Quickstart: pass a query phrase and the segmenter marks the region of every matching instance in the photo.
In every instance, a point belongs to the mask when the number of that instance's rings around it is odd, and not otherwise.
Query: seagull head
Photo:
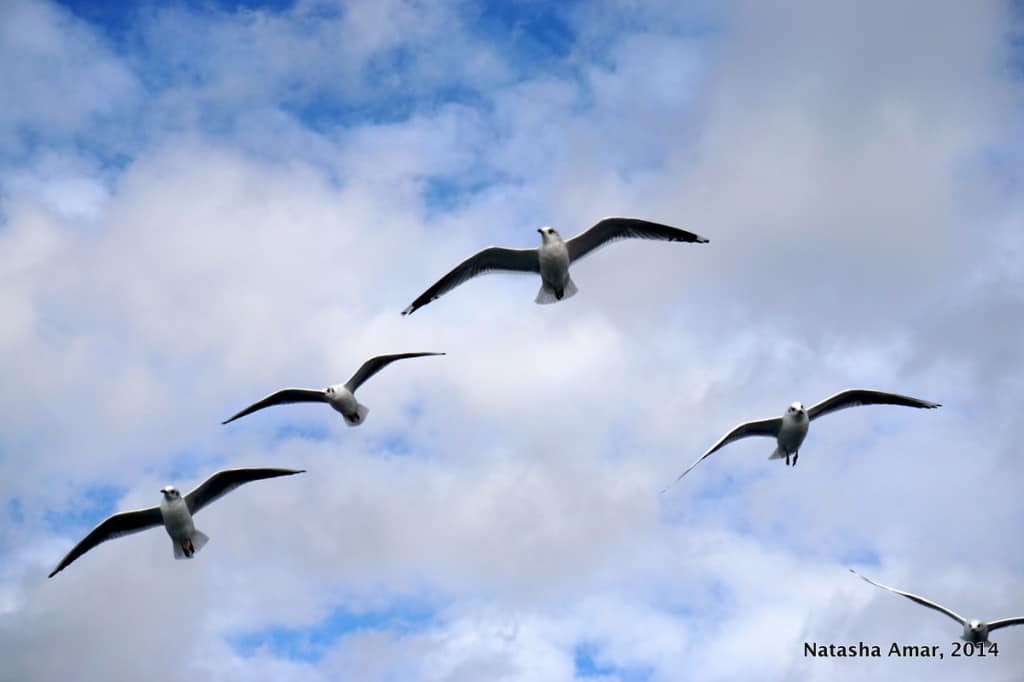
[[[801,402],[793,402],[787,409],[787,413],[792,413],[799,414],[805,412],[805,408]]]
[[[988,623],[977,620],[970,620],[964,624],[964,632],[961,638],[966,641],[971,642],[984,642],[988,640]]]
[[[159,491],[163,494],[165,499],[170,500],[180,498],[180,492],[173,486],[166,486]]]
[[[560,239],[560,235],[554,228],[548,227],[542,227],[537,230],[540,234],[543,242],[547,243],[550,239]]]

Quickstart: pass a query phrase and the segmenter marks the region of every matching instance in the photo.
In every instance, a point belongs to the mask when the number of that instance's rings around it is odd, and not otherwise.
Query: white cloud
[[[673,8],[648,7],[617,35],[609,28],[629,7],[574,12],[570,75],[522,71],[451,13],[404,3],[354,5],[337,15],[309,2],[285,12],[193,13],[186,8],[155,11],[144,36],[188,76],[150,94],[151,116],[124,104],[139,95],[129,63],[68,12],[40,3],[12,5],[27,35],[0,42],[92,70],[115,95],[107,104],[73,88],[66,111],[19,81],[52,136],[52,152],[6,161],[0,249],[0,415],[0,547],[0,650],[14,679],[134,679],[157,670],[172,679],[573,679],[575,649],[586,642],[610,680],[649,670],[651,679],[857,679],[900,672],[955,680],[979,662],[991,679],[1012,679],[1019,632],[1000,631],[1001,657],[984,661],[824,661],[803,659],[802,641],[947,641],[959,633],[940,616],[857,581],[845,569],[857,557],[878,555],[871,576],[992,619],[1024,610],[1017,498],[1016,414],[1021,392],[1018,201],[995,189],[1001,171],[978,161],[989,149],[1015,144],[1009,124],[1016,85],[999,70],[1005,51],[999,5],[908,10],[878,3],[841,9],[794,2],[781,6],[731,4],[714,30],[696,36]],[[398,311],[461,258],[488,243],[531,246],[538,223],[571,233],[615,212],[653,217],[709,235],[709,246],[622,243],[600,252],[573,270],[581,294],[556,306],[534,306],[535,278],[482,277],[405,319]],[[303,466],[307,475],[241,488],[196,518],[212,541],[194,562],[173,562],[162,530],[103,544],[49,582],[43,576],[85,529],[53,523],[96,485],[114,485],[117,510],[152,504],[158,484],[190,485],[223,465]],[[792,399],[809,403],[849,385],[877,386],[941,401],[938,412],[865,407],[817,422],[795,470],[768,461],[768,441],[736,442],[706,461],[665,497],[655,494],[725,430],[742,420],[778,414]],[[481,102],[424,106],[405,117],[316,127],[288,107],[320,90],[349,103],[375,96],[361,79],[384,51],[400,48],[414,56],[395,87],[425,98],[456,72],[484,95]],[[239,633],[319,627],[335,609],[415,600],[436,598],[437,617],[407,633],[368,628],[338,635],[316,661],[293,660],[269,646],[243,657],[228,641]],[[274,408],[221,428],[218,421],[274,388],[342,381],[370,354],[404,350],[447,350],[448,356],[395,365],[360,390],[371,417],[360,429],[346,429],[330,410],[305,405]],[[122,168],[103,164],[70,142],[97,116],[114,113],[145,133]],[[423,197],[427,180],[438,177],[478,189],[437,207]],[[323,430],[319,440],[278,432],[295,425]]]

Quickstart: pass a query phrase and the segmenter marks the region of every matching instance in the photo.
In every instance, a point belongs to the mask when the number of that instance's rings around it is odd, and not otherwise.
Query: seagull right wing
[[[868,389],[847,389],[831,396],[821,401],[807,410],[809,420],[813,420],[831,412],[856,406],[879,404],[899,405],[918,408],[931,409],[940,407],[941,404],[903,395]]]
[[[876,582],[858,573],[852,569],[848,570],[865,581],[875,586],[905,597],[924,606],[940,612],[959,622],[962,626],[967,620],[951,610],[936,603],[914,594],[896,589]]]
[[[225,494],[246,483],[258,480],[301,473],[306,470],[299,470],[279,468],[238,468],[221,470],[212,475],[185,496],[185,501],[190,513],[194,514]]]
[[[987,624],[988,630],[991,631],[1004,627],[1016,625],[1024,625],[1024,617],[1016,617],[1012,618],[1003,619],[991,622]]]
[[[294,388],[287,388],[274,393],[240,411],[221,423],[226,424],[239,418],[264,408],[275,405],[303,402],[327,402],[326,392],[322,390]]]
[[[534,273],[539,273],[539,259],[537,249],[511,249],[500,247],[488,247],[471,256],[458,265],[412,302],[401,314],[406,315],[410,314],[475,276],[495,271],[504,271]]]
[[[708,239],[686,230],[641,219],[624,217],[609,217],[601,220],[583,232],[568,240],[566,244],[570,258],[570,262],[574,262],[593,251],[613,241],[629,238],[697,243],[707,243]]]
[[[99,524],[66,555],[48,577],[51,578],[83,554],[99,544],[118,537],[142,531],[163,524],[162,514],[157,506],[143,509],[123,512],[112,515]]]
[[[696,461],[677,478],[673,483],[677,482],[711,454],[729,443],[742,438],[754,436],[777,437],[783,419],[779,418],[770,418],[739,424],[726,434],[710,448]],[[664,492],[669,488],[667,487],[660,492]]]
[[[395,361],[403,359],[427,356],[442,355],[446,353],[428,352],[411,352],[405,353],[376,356],[366,361],[353,375],[346,383],[345,387],[352,393],[367,380],[389,364]]]

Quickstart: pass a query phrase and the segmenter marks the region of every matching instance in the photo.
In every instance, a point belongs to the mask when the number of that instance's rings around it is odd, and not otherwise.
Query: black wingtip
[[[59,571],[60,570],[55,570],[48,575],[48,579],[52,579]]]

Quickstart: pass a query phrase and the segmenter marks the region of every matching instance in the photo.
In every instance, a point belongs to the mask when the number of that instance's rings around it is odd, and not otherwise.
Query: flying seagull
[[[772,418],[742,423],[731,430],[712,446],[693,464],[676,478],[676,482],[711,454],[733,441],[750,436],[763,436],[776,438],[777,446],[770,459],[785,458],[787,464],[796,465],[799,449],[807,435],[809,423],[817,418],[838,410],[862,405],[887,404],[930,409],[940,407],[940,404],[898,394],[866,389],[847,389],[831,396],[806,410],[801,402],[792,403],[781,418]]]
[[[175,559],[192,558],[210,539],[193,525],[193,515],[214,501],[237,487],[249,482],[264,479],[301,473],[305,470],[274,468],[236,468],[222,470],[212,475],[183,498],[175,486],[166,486],[159,491],[164,495],[159,506],[114,514],[100,523],[66,555],[48,577],[51,578],[93,547],[112,539],[162,525],[171,537]]]
[[[486,248],[464,260],[411,303],[401,314],[408,315],[475,276],[495,271],[506,271],[539,274],[542,280],[541,287],[535,299],[538,304],[553,303],[577,294],[577,288],[570,276],[569,265],[605,244],[620,239],[633,238],[682,242],[708,243],[708,239],[685,230],[636,218],[620,217],[609,217],[601,220],[585,231],[566,241],[552,227],[542,227],[537,230],[541,236],[541,245],[534,249],[512,249],[494,246]]]
[[[368,408],[357,401],[354,394],[357,388],[387,365],[397,360],[424,356],[445,355],[445,353],[423,352],[397,354],[376,356],[366,361],[346,383],[333,385],[321,390],[316,389],[288,388],[280,390],[249,406],[222,422],[226,424],[251,413],[273,405],[303,402],[325,402],[341,414],[348,426],[356,426],[363,423],[368,413]]]
[[[914,594],[896,589],[876,582],[858,573],[852,569],[848,569],[855,575],[875,586],[905,597],[924,606],[940,612],[955,620],[963,626],[963,632],[960,638],[965,641],[974,643],[987,642],[990,632],[1000,628],[1015,625],[1024,625],[1024,617],[1008,618],[996,621],[987,622],[976,620],[969,620],[941,605]]]

